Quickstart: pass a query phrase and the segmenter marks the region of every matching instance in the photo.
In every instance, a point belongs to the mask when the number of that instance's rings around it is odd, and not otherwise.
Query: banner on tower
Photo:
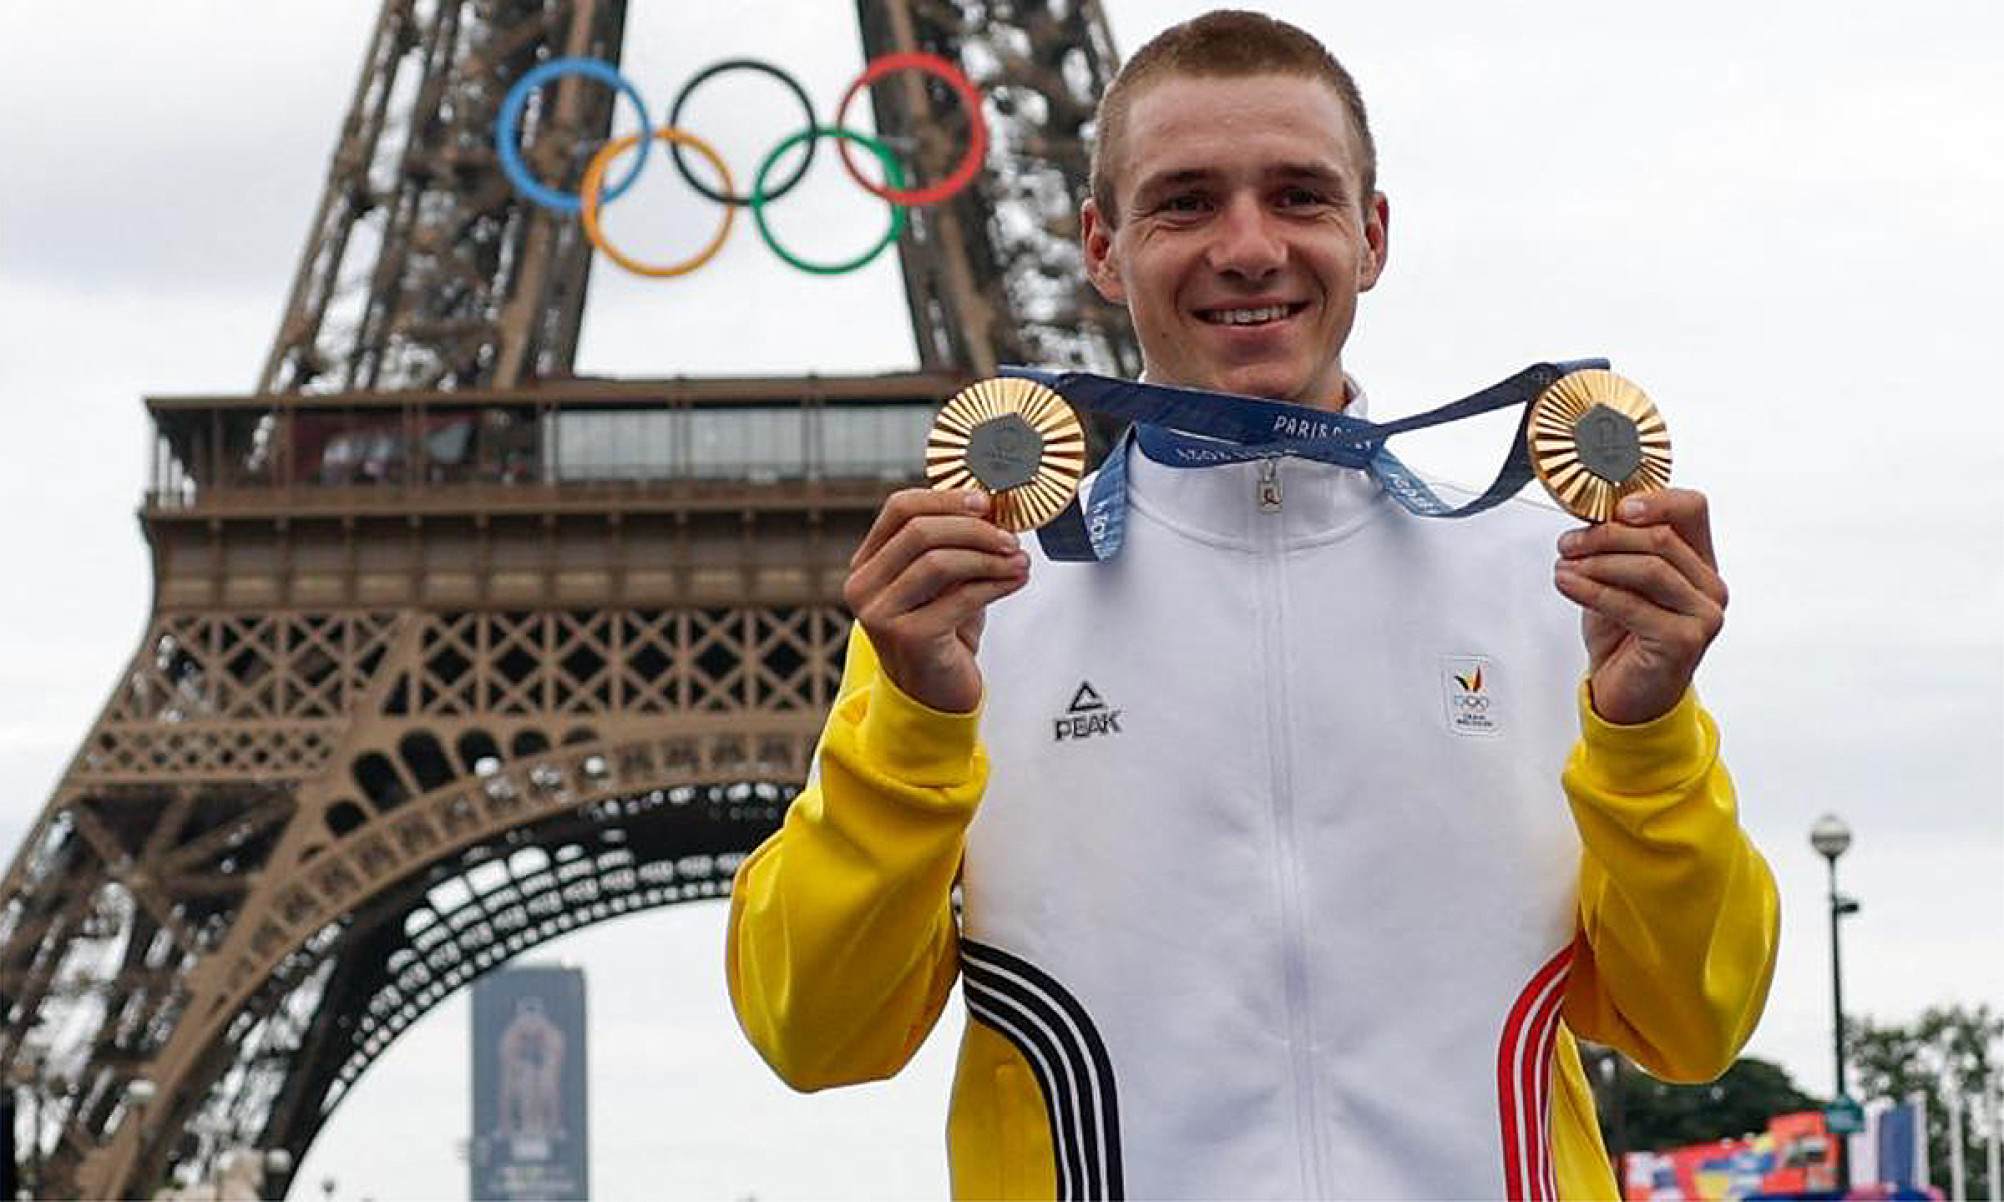
[[[583,973],[575,968],[539,967],[502,969],[476,980],[473,989],[472,1054],[472,1136],[469,1149],[472,1199],[580,1202],[589,1198],[585,994]]]

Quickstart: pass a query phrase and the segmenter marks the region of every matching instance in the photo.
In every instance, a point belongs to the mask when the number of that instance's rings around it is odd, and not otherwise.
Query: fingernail
[[[1570,553],[1577,550],[1581,545],[1583,537],[1579,531],[1571,531],[1561,536],[1558,545],[1562,552]]]
[[[965,503],[968,510],[976,513],[985,512],[989,504],[988,495],[984,492],[976,490],[970,490],[963,494]]]
[[[1640,519],[1646,515],[1646,504],[1638,498],[1630,498],[1620,504],[1618,512],[1620,517],[1630,520]]]

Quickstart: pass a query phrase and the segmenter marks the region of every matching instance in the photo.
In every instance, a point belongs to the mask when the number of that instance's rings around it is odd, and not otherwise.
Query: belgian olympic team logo
[[[580,216],[591,245],[630,272],[656,278],[686,275],[707,264],[728,240],[738,209],[748,208],[763,242],[784,261],[805,272],[834,275],[858,270],[899,239],[906,223],[906,208],[937,204],[958,194],[971,183],[985,159],[988,135],[979,92],[956,66],[936,54],[904,51],[873,59],[845,92],[830,125],[819,124],[811,100],[797,81],[776,66],[756,59],[733,59],[716,63],[693,76],[675,96],[666,125],[655,129],[639,90],[610,64],[597,58],[567,57],[544,62],[522,76],[505,97],[494,132],[503,173],[522,195],[552,212]],[[897,153],[883,140],[846,128],[844,118],[857,95],[889,73],[917,70],[943,81],[968,115],[969,137],[962,156],[948,175],[930,185],[908,187]],[[562,191],[535,178],[521,158],[520,125],[532,94],[553,80],[575,74],[612,88],[639,111],[643,131],[606,142],[589,160],[576,193]],[[822,139],[835,139],[846,171],[858,185],[890,207],[889,228],[878,242],[852,259],[830,263],[805,260],[779,244],[768,224],[766,210],[801,182]],[[637,261],[611,244],[600,227],[601,210],[635,183],[656,141],[668,143],[675,168],[694,190],[723,207],[721,224],[709,242],[691,258],[661,266]],[[772,76],[795,94],[807,116],[806,126],[774,145],[756,169],[748,192],[740,193],[722,156],[706,141],[677,124],[690,95],[705,81],[731,70],[749,70]],[[869,151],[880,162],[884,183],[873,183],[859,168],[851,152],[852,143]],[[719,190],[698,179],[683,151],[688,149],[705,160],[723,186]],[[770,179],[787,152],[805,146],[792,171],[776,184]],[[613,162],[637,146],[636,158],[612,184],[606,178]]]
[[[1447,725],[1453,733],[1464,735],[1495,735],[1501,733],[1501,715],[1493,686],[1493,664],[1485,657],[1474,655],[1451,655],[1442,657],[1443,686]]]

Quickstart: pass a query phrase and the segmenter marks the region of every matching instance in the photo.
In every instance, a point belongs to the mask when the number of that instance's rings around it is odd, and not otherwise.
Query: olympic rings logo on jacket
[[[521,195],[556,214],[579,215],[593,247],[630,272],[659,279],[690,274],[708,263],[728,240],[738,209],[748,208],[763,241],[777,256],[798,269],[815,274],[843,274],[863,267],[901,237],[908,208],[938,204],[956,195],[971,183],[985,159],[988,135],[979,91],[955,65],[937,54],[902,51],[874,59],[844,93],[832,126],[817,123],[812,102],[798,82],[779,68],[761,60],[741,58],[717,62],[693,76],[676,95],[666,126],[654,129],[637,88],[609,63],[594,58],[566,57],[543,62],[522,76],[505,96],[495,127],[495,142],[504,174]],[[947,177],[926,186],[907,187],[903,169],[891,147],[878,138],[847,129],[842,121],[857,95],[880,78],[901,70],[918,70],[944,81],[968,115],[970,134],[963,154]],[[632,103],[641,116],[642,132],[607,141],[588,161],[576,194],[555,189],[532,176],[521,156],[520,123],[531,95],[550,81],[573,74],[608,86]],[[891,206],[889,229],[873,246],[851,259],[829,264],[802,259],[780,244],[768,226],[766,208],[797,186],[812,163],[818,141],[835,138],[845,169],[856,183]],[[761,161],[748,194],[739,194],[726,163],[710,144],[677,124],[690,94],[708,79],[730,70],[751,70],[770,75],[792,91],[807,114],[807,126],[779,142]],[[600,210],[634,184],[655,141],[667,143],[676,169],[693,189],[724,207],[722,222],[710,241],[692,257],[666,265],[646,264],[627,255],[607,240],[600,225]],[[884,184],[867,180],[849,152],[852,143],[868,149],[882,165]],[[723,183],[720,191],[697,178],[683,152],[685,147],[705,160]],[[804,143],[806,153],[786,178],[773,186],[768,179],[787,152]],[[638,155],[617,181],[607,185],[606,176],[613,161],[637,146]]]

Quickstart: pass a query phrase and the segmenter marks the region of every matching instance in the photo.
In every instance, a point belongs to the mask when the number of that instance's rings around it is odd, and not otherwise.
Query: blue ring
[[[647,108],[637,89],[610,65],[601,60],[582,57],[565,57],[544,62],[523,75],[508,91],[496,121],[495,136],[501,166],[510,183],[521,193],[544,208],[566,214],[576,215],[582,208],[579,196],[552,188],[535,179],[522,161],[519,143],[519,122],[530,93],[552,79],[567,75],[581,75],[615,89],[633,103],[640,114],[642,127],[639,153],[625,177],[604,192],[604,202],[617,198],[634,182],[646,161],[653,138]]]

